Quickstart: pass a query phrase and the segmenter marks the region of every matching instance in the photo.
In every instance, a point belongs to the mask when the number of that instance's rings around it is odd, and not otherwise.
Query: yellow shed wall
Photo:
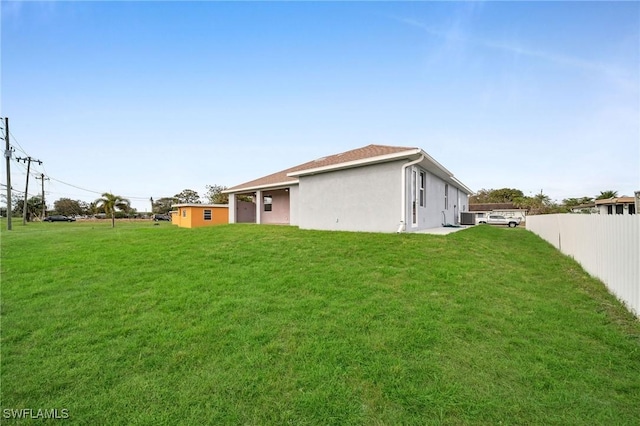
[[[174,223],[181,227],[190,228],[216,225],[228,223],[228,207],[205,207],[207,206],[199,207],[190,206],[186,207],[179,207],[178,210],[177,217],[174,217]],[[204,220],[204,210],[212,210],[212,216],[211,220]]]
[[[175,212],[177,213],[172,213],[172,224],[177,225],[181,227],[190,227],[187,220],[188,218],[183,217],[183,208],[177,208],[179,209]]]

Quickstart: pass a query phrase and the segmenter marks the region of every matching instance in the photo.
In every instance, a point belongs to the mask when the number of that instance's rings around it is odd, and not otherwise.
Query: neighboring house
[[[469,212],[475,213],[476,219],[476,223],[483,221],[490,214],[495,214],[504,216],[509,218],[513,217],[521,219],[521,222],[525,222],[526,218],[527,210],[519,208],[513,203],[483,203],[479,204],[469,204]]]
[[[600,213],[595,203],[591,203],[587,204],[579,205],[571,207],[571,212],[573,213],[590,214],[596,214]]]
[[[623,197],[596,200],[595,202],[596,206],[599,210],[599,214],[636,214],[635,198],[623,196]]]
[[[181,227],[190,228],[209,226],[228,223],[229,213],[228,205],[216,204],[175,204],[172,207],[177,209],[171,212],[172,223]]]
[[[342,153],[321,158],[229,188],[223,192],[229,194],[229,223],[285,224],[298,226],[303,229],[334,230],[381,232],[410,232],[459,223],[459,214],[467,211],[469,193],[473,192],[456,179],[453,174],[421,149],[378,145],[370,145]],[[239,202],[239,196],[250,196],[254,203]]]

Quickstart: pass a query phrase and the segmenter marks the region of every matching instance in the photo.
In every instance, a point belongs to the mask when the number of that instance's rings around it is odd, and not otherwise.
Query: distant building
[[[596,200],[595,204],[598,209],[600,214],[636,214],[636,197],[631,197],[623,196],[621,197],[613,198]]]
[[[484,219],[490,214],[494,214],[501,215],[507,218],[520,218],[523,223],[526,219],[527,209],[518,208],[514,203],[482,203],[478,204],[469,204],[469,211],[476,214],[476,224]]]
[[[587,203],[589,204],[584,204],[571,207],[571,211],[572,213],[593,214],[598,214],[599,210],[595,203]]]
[[[214,204],[200,204],[187,203],[183,204],[176,204],[171,207],[177,209],[171,212],[171,219],[172,223],[180,227],[189,228],[218,225],[228,223],[228,205]]]

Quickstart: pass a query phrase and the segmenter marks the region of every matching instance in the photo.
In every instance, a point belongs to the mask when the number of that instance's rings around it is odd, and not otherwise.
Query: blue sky
[[[43,160],[43,166],[34,165],[33,172],[51,177],[45,187],[48,204],[62,197],[91,201],[106,191],[129,197],[138,210],[147,210],[149,197],[171,196],[188,187],[204,195],[206,184],[231,186],[317,158],[374,143],[422,148],[472,189],[512,187],[531,195],[541,191],[559,201],[568,197],[594,196],[610,188],[628,196],[640,188],[640,2],[63,2],[1,2],[1,116],[8,116],[16,154]],[[13,161],[12,187],[23,190],[26,170]],[[38,195],[41,182],[31,179],[29,193]]]

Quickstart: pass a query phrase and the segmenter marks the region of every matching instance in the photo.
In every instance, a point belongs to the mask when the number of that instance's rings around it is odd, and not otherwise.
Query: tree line
[[[595,200],[613,198],[618,197],[618,192],[613,190],[601,191],[599,195],[593,197],[587,196],[563,199],[561,203],[556,202],[542,192],[532,196],[527,196],[520,190],[512,188],[503,188],[499,189],[482,189],[468,199],[470,204],[500,203],[512,203],[517,208],[527,209],[530,214],[543,214],[569,212],[577,206],[593,204]],[[110,216],[112,220],[116,218],[129,218],[139,216],[137,210],[131,207],[129,200],[123,197],[109,193],[104,193],[101,198],[91,202],[61,198],[54,202],[53,210],[48,213],[72,216],[92,216],[103,214]],[[228,204],[228,194],[224,194],[225,186],[215,184],[206,186],[206,192],[202,198],[198,192],[191,189],[186,189],[170,197],[163,197],[153,201],[151,214],[165,214],[171,211],[174,204],[202,204],[203,202],[211,204]],[[43,210],[43,201],[41,196],[35,196],[27,199],[27,217],[29,221],[41,217]],[[24,198],[12,197],[13,216],[23,216]],[[6,215],[6,207],[2,213]]]
[[[59,214],[69,216],[93,216],[102,214],[114,218],[132,218],[140,215],[131,205],[130,201],[124,197],[109,193],[103,193],[101,197],[92,202],[62,198],[54,201],[53,210],[48,209],[43,204],[42,196],[34,196],[27,199],[27,220],[31,221],[37,218],[42,219],[42,212],[45,211],[49,214]],[[172,205],[186,203],[202,204],[202,200],[198,192],[190,189],[186,189],[171,197],[163,197],[153,201],[151,214],[165,214],[172,210]],[[228,204],[228,195],[221,192],[228,188],[220,185],[206,185],[207,191],[204,196],[205,203],[215,204]],[[23,215],[24,203],[24,197],[12,196],[12,215],[18,217]],[[0,212],[6,216],[6,207]],[[6,200],[6,195],[0,196]]]
[[[53,211],[45,207],[41,196],[34,196],[27,199],[27,221],[32,221],[37,218],[42,219],[43,210],[47,214],[59,214],[69,216],[93,216],[102,214],[109,215],[113,213],[114,218],[129,218],[138,216],[136,209],[131,207],[129,200],[119,196],[108,193],[103,193],[102,197],[92,202],[87,202],[79,200],[73,200],[69,198],[61,198],[55,201]],[[24,208],[24,197],[12,197],[12,216],[23,216]],[[6,206],[2,211],[2,215],[6,216]],[[6,195],[1,198],[6,199]]]
[[[153,213],[165,214],[172,210],[172,206],[176,204],[202,204],[203,202],[198,192],[190,189],[186,189],[171,197],[164,197],[153,201]],[[204,202],[208,204],[229,204],[228,195],[221,192],[228,188],[225,186],[213,184],[215,185],[206,185],[206,192],[204,195]]]
[[[482,189],[468,199],[470,204],[501,203],[512,203],[517,208],[527,209],[530,214],[539,214],[562,213],[571,212],[575,207],[593,204],[596,200],[614,198],[618,197],[618,192],[613,190],[608,190],[602,191],[594,197],[586,196],[575,198],[569,198],[563,199],[561,203],[554,201],[548,196],[541,191],[540,193],[532,196],[526,196],[521,190],[510,188],[503,188],[499,189]]]

